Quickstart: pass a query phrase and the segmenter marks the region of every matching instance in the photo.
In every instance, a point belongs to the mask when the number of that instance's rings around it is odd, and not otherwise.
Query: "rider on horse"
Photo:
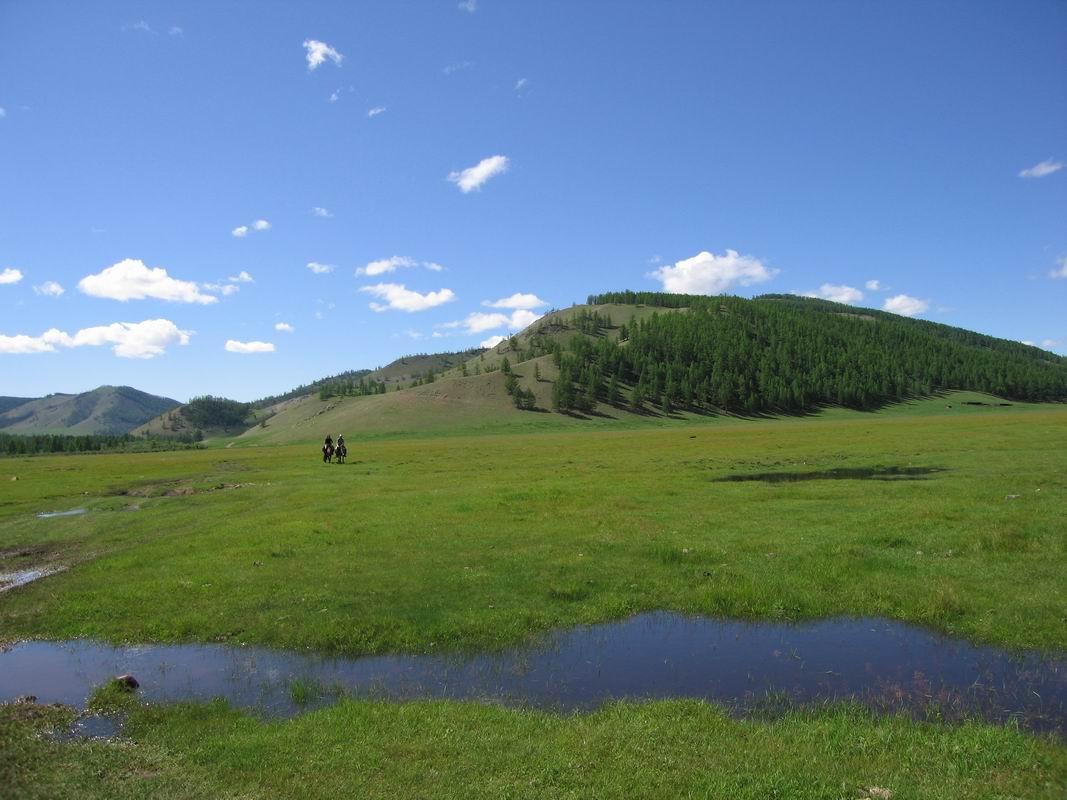
[[[331,460],[335,450],[332,437],[327,435],[322,447],[323,459],[324,463],[329,463]]]
[[[338,463],[344,463],[347,455],[347,448],[345,444],[343,435],[338,434],[335,451]]]

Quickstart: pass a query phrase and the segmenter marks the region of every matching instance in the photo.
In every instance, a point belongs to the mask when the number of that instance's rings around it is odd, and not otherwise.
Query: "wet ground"
[[[0,592],[2,592],[22,586],[42,578],[64,571],[66,567],[40,567],[4,573],[0,573]]]
[[[118,674],[131,673],[140,681],[139,695],[147,701],[206,701],[217,697],[267,716],[286,716],[333,701],[339,694],[396,699],[429,698],[465,699],[560,710],[589,710],[615,698],[701,698],[721,703],[739,713],[767,711],[782,707],[852,700],[878,710],[946,720],[977,717],[996,722],[1017,721],[1023,728],[1067,735],[1067,654],[1047,659],[1034,654],[1012,654],[943,637],[920,628],[886,620],[841,618],[795,625],[727,621],[657,612],[620,621],[559,631],[537,646],[471,657],[424,655],[335,659],[300,653],[209,644],[115,647],[89,642],[22,642],[0,653],[0,701],[31,693],[42,703],[60,702],[82,708],[91,690]]]
[[[36,514],[37,518],[42,519],[75,516],[87,513],[86,508],[76,508],[67,511],[47,512],[40,512]]]

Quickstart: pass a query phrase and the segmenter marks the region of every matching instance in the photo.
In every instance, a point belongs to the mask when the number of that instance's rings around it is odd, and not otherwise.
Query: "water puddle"
[[[48,576],[64,571],[67,567],[42,567],[6,573],[0,573],[0,592],[6,591],[19,587]]]
[[[852,700],[876,710],[949,720],[977,716],[993,722],[1017,721],[1024,728],[1067,735],[1067,655],[1047,660],[1033,654],[1013,654],[946,638],[917,627],[884,620],[841,618],[802,624],[754,624],[655,612],[620,621],[557,632],[539,645],[474,656],[403,655],[342,659],[268,649],[207,644],[114,647],[86,641],[18,643],[0,654],[0,701],[31,693],[42,703],[63,703],[82,708],[91,690],[119,673],[132,673],[140,683],[139,696],[146,701],[208,701],[217,697],[267,716],[286,716],[330,702],[340,694],[391,699],[444,698],[561,710],[590,710],[611,699],[704,698],[741,713],[785,706]]]
[[[56,512],[39,512],[36,514],[37,518],[42,519],[75,516],[87,513],[87,509],[83,508],[76,508],[71,510]]]
[[[52,738],[58,741],[68,741],[90,739],[112,739],[118,736],[122,730],[123,720],[120,716],[92,714],[79,716],[68,728],[53,732]]]
[[[819,471],[799,472],[776,472],[745,474],[733,474],[712,479],[712,482],[741,482],[754,481],[772,483],[793,482],[819,480],[923,480],[929,475],[945,471],[942,467],[907,467],[891,466],[889,467],[842,468]]]

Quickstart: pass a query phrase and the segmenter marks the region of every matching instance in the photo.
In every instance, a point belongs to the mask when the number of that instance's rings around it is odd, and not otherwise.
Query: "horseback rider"
[[[322,449],[324,463],[328,463],[332,458],[334,451],[333,438],[327,433]]]
[[[338,463],[343,463],[347,455],[347,448],[346,448],[343,435],[339,434],[336,441],[335,451],[338,459]]]

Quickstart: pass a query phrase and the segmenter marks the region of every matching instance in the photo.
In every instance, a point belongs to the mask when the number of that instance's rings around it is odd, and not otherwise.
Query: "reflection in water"
[[[928,475],[945,471],[942,467],[905,467],[893,466],[885,467],[839,468],[820,471],[798,472],[776,472],[745,474],[733,474],[712,479],[712,482],[743,482],[754,481],[772,483],[810,481],[815,480],[923,480]]]
[[[283,651],[207,644],[112,647],[90,642],[23,642],[0,654],[0,700],[33,693],[41,703],[61,702],[81,707],[92,688],[121,673],[133,673],[141,683],[140,696],[149,701],[206,701],[217,697],[269,716],[290,715],[331,701],[340,692],[362,697],[471,699],[560,710],[589,710],[611,699],[694,697],[721,703],[739,712],[766,708],[770,697],[776,703],[801,704],[853,700],[875,709],[948,719],[977,716],[996,722],[1015,720],[1028,729],[1067,732],[1067,658],[1045,659],[1033,654],[1016,655],[939,636],[923,629],[887,620],[842,618],[795,625],[735,622],[656,612],[617,622],[559,631],[537,646],[473,656],[406,655],[340,659]]]

